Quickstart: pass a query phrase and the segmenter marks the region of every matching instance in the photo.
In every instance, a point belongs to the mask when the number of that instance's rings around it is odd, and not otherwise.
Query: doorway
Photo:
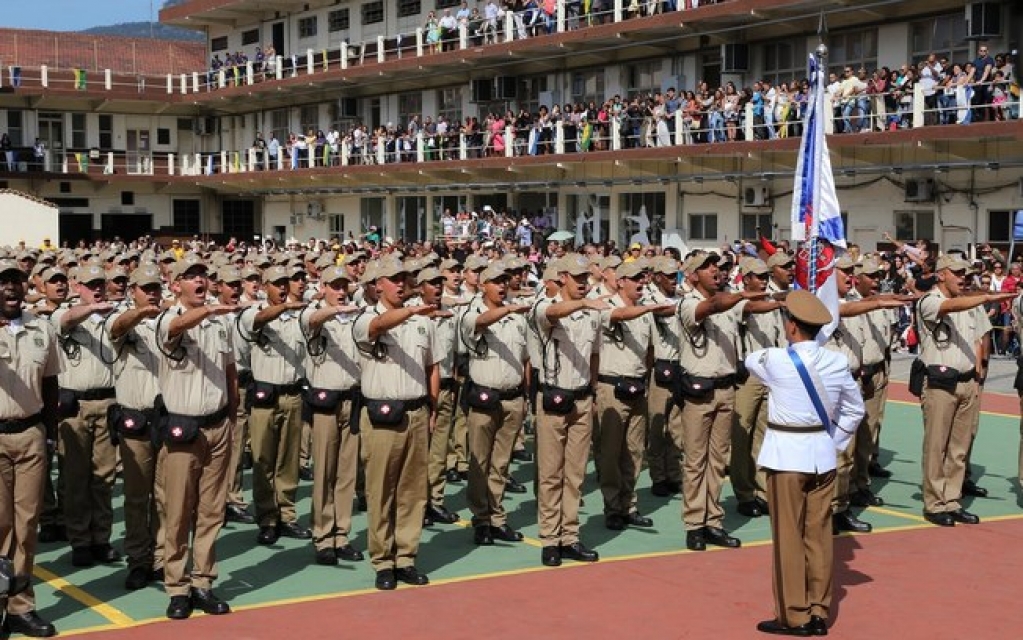
[[[126,157],[127,172],[129,175],[150,174],[152,165],[150,132],[147,130],[127,130]]]
[[[285,26],[284,22],[272,23],[271,32],[271,39],[272,45],[278,56],[286,56],[285,47]]]
[[[105,238],[119,237],[126,242],[130,242],[153,233],[152,222],[152,214],[101,214],[101,235]]]

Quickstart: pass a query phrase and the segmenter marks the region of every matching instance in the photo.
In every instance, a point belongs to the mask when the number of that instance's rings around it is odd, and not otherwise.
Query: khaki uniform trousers
[[[352,400],[345,400],[339,404],[335,414],[312,413],[312,448],[313,478],[312,501],[312,530],[314,546],[318,549],[340,548],[349,545],[359,448],[359,435],[351,432]]]
[[[138,567],[149,569],[153,567],[156,536],[160,526],[154,489],[157,456],[148,432],[141,438],[120,437],[120,448],[123,468],[124,520],[125,526],[124,551],[127,556],[129,570]]]
[[[615,396],[614,385],[599,381],[596,394],[599,453],[595,461],[604,503],[604,516],[618,515],[624,517],[638,511],[635,487],[641,470],[647,432],[647,397],[643,396],[629,403],[623,402]]]
[[[870,489],[869,465],[871,460],[876,458],[879,446],[879,438],[885,410],[889,377],[886,369],[882,369],[866,380],[861,380],[865,409],[865,416],[857,431],[855,441],[853,490]]]
[[[836,478],[833,484],[834,494],[832,501],[832,513],[838,514],[846,512],[850,508],[851,484],[854,469],[856,442],[857,436],[854,436],[854,440],[844,451],[836,452]]]
[[[246,385],[238,385],[239,405],[232,427],[232,444],[229,467],[229,487],[227,497],[227,504],[246,508],[248,504],[243,494],[243,467],[242,460],[245,447],[245,443],[249,436],[249,414],[246,408]]]
[[[368,512],[368,549],[374,571],[414,566],[420,543],[428,489],[426,469],[428,465],[429,408],[422,407],[406,414],[405,419],[398,425],[374,425],[370,422],[367,411],[363,411],[360,427],[365,465],[365,477]]]
[[[766,499],[766,477],[763,469],[758,469],[756,462],[763,442],[767,424],[767,408],[768,388],[758,379],[752,376],[738,387],[735,394],[735,412],[731,435],[731,453],[730,476],[736,499],[740,504],[752,501],[757,498]]]
[[[652,483],[666,482],[681,483],[682,475],[681,460],[682,454],[677,445],[681,440],[681,409],[672,399],[672,389],[659,386],[651,373],[648,386],[648,405],[649,417],[646,455],[649,472]]]
[[[783,625],[794,627],[808,623],[813,614],[825,620],[829,618],[833,569],[833,541],[830,504],[834,490],[835,471],[820,474],[767,470],[766,477],[773,545],[773,587],[777,620]]]
[[[64,527],[63,503],[61,499],[64,490],[63,485],[63,475],[59,470],[60,465],[56,463],[52,455],[47,455],[47,470],[42,501],[42,511],[39,518],[40,526],[54,525]],[[53,471],[57,471],[56,483],[54,482]]]
[[[453,389],[441,389],[438,397],[436,426],[434,432],[430,434],[429,446],[428,479],[428,492],[429,504],[438,507],[444,507],[444,495],[446,484],[446,474],[450,437],[452,432],[454,414],[459,409],[455,406],[456,395]]]
[[[924,429],[922,465],[923,476],[922,489],[925,513],[951,512],[961,508],[959,502],[965,474],[966,456],[972,437],[973,415],[980,403],[978,392],[979,386],[976,381],[958,382],[955,393],[930,388],[929,383],[925,382],[922,398]]]
[[[38,517],[42,506],[41,499],[48,467],[45,432],[40,424],[20,433],[0,434],[0,550],[13,561],[14,574],[32,576],[36,550]],[[34,591],[31,582],[26,590],[8,599],[6,603],[6,611],[11,614],[24,614],[35,610]]]
[[[115,450],[110,440],[107,424],[107,411],[114,399],[99,400],[81,400],[78,416],[63,420],[59,425],[61,462],[61,471],[64,477],[64,490],[63,503],[68,540],[73,548],[109,543],[113,521],[112,494],[115,478]]]
[[[539,537],[544,546],[570,545],[579,541],[579,511],[582,487],[592,438],[592,421],[593,399],[591,395],[576,399],[574,411],[567,415],[548,414],[543,408],[542,398],[538,409],[536,434],[538,483],[537,491]]]
[[[458,405],[458,399],[455,397],[454,408],[454,423],[450,432],[451,445],[448,451],[446,464],[448,469],[454,469],[461,473],[468,471],[468,438],[466,418],[466,414]],[[458,382],[460,388],[464,387],[465,377],[457,376]]]
[[[686,398],[682,407],[683,443],[681,449],[685,451],[683,467],[683,487],[684,503],[682,511],[685,530],[696,530],[707,526],[721,527],[724,515],[720,500],[721,491],[728,462],[734,408],[735,388],[714,389],[713,394],[704,399]]]
[[[273,526],[283,522],[293,522],[297,520],[295,501],[299,472],[299,453],[302,424],[301,417],[303,401],[301,395],[297,394],[279,395],[276,406],[267,408],[252,407],[249,424],[253,455],[253,495],[258,527]]]
[[[467,500],[472,516],[472,526],[487,526],[500,527],[507,524],[507,515],[502,503],[505,490],[506,478],[515,441],[521,432],[525,411],[525,398],[502,400],[500,408],[490,413],[470,408],[467,417],[468,440],[470,455],[468,475]]]
[[[228,483],[232,430],[229,418],[211,428],[202,428],[194,442],[183,444],[165,443],[159,454],[158,474],[161,478],[161,500],[163,510],[165,592],[171,597],[188,595],[190,588],[210,589],[217,576],[215,542],[224,522],[224,508]],[[189,542],[191,536],[191,573],[186,575],[186,567],[189,563]]]
[[[300,468],[309,468],[312,462],[312,439],[313,439],[311,419],[307,421],[304,417],[301,421],[301,428],[300,445],[299,462]]]

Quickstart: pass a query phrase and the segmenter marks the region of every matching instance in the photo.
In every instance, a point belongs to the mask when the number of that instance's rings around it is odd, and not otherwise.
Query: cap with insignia
[[[832,314],[820,299],[815,295],[805,290],[796,290],[789,293],[785,302],[788,313],[794,318],[809,325],[822,326],[829,324],[833,318]]]
[[[24,277],[25,275],[24,273],[16,261],[9,259],[0,259],[0,275],[11,271],[15,271],[19,273]]]
[[[445,279],[443,275],[439,270],[434,267],[428,267],[419,271],[416,281],[418,285],[427,282],[432,282]]]
[[[216,271],[216,278],[219,282],[226,283],[240,283],[244,279],[240,270],[235,265],[223,265]]]
[[[343,267],[335,266],[329,266],[321,272],[321,282],[325,283],[329,283],[339,280],[351,281],[351,279],[347,272]]]
[[[109,281],[113,281],[122,278],[126,280],[128,279],[128,274],[126,270],[120,267],[116,267],[107,271],[106,279]]]
[[[101,280],[106,281],[106,273],[104,269],[98,265],[93,264],[78,267],[72,274],[78,283],[85,284]]]
[[[589,261],[585,256],[578,254],[567,254],[555,262],[555,267],[559,273],[567,273],[574,276],[581,275],[589,273]]]
[[[867,259],[855,266],[855,274],[858,275],[864,275],[862,274],[871,275],[876,274],[882,271],[882,270],[878,262],[873,259]]]
[[[682,270],[688,273],[693,273],[698,270],[702,269],[712,262],[716,263],[721,259],[718,254],[711,252],[695,252],[686,259],[682,266]]]
[[[944,269],[948,269],[952,271],[969,270],[972,268],[969,262],[963,259],[961,255],[949,253],[938,258],[936,266],[936,271],[940,271]]]
[[[781,266],[791,265],[795,263],[792,257],[784,251],[778,250],[767,259],[767,266],[770,268]]]
[[[400,274],[407,273],[407,270],[401,260],[393,257],[387,257],[376,262],[375,279],[384,278],[391,278]]]
[[[285,266],[277,265],[265,269],[262,274],[263,283],[265,284],[276,283],[290,280],[290,275],[288,270]]]
[[[605,257],[598,262],[599,266],[602,271],[608,269],[615,270],[623,263],[620,257],[613,255]]]
[[[374,284],[377,276],[377,263],[372,261],[367,264],[367,265],[360,279],[360,284]]]
[[[491,282],[507,275],[507,270],[498,263],[495,263],[480,273],[480,282],[486,283],[487,282]]]
[[[171,280],[176,280],[180,278],[190,271],[197,271],[208,272],[207,266],[201,261],[197,255],[193,254],[188,254],[183,259],[176,262],[170,267]]]
[[[66,280],[68,277],[65,271],[59,267],[51,266],[43,269],[40,276],[44,282],[49,282],[56,278],[62,278]]]
[[[618,278],[625,278],[629,279],[637,277],[644,273],[648,269],[648,265],[645,261],[637,260],[634,260],[620,264],[615,270],[615,273]]]
[[[176,262],[177,258],[174,252],[170,251],[166,251],[161,254],[158,261],[161,263]]]
[[[248,266],[241,269],[241,274],[243,279],[247,280],[254,277],[261,280],[261,270],[253,266]]]
[[[856,267],[856,263],[847,255],[843,255],[837,260],[835,264],[835,268],[844,271],[850,270]]]
[[[463,268],[468,271],[475,271],[485,269],[489,264],[489,260],[484,256],[474,254],[467,257]]]
[[[153,265],[145,265],[137,268],[131,273],[129,280],[129,284],[140,287],[155,284],[162,284],[160,269]]]
[[[253,265],[262,269],[264,269],[272,264],[272,261],[268,255],[264,253],[262,253],[255,256],[252,261]]]
[[[766,263],[758,258],[746,257],[739,261],[740,272],[742,276],[753,274],[762,275],[767,275],[770,271]]]
[[[439,266],[440,270],[445,271],[449,270],[460,271],[461,269],[461,264],[456,260],[450,258],[442,261]]]

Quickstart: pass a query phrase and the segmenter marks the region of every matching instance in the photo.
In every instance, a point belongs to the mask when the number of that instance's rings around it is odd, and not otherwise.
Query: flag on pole
[[[74,76],[75,90],[85,90],[87,87],[87,71],[84,69],[77,68],[73,69]]]
[[[791,217],[793,241],[804,243],[796,258],[796,284],[818,295],[832,313],[833,322],[821,331],[819,340],[827,340],[838,325],[838,298],[836,277],[834,267],[839,252],[845,252],[846,240],[824,131],[825,103],[824,98],[826,69],[819,68],[817,57],[811,55],[809,61],[809,73],[811,92],[795,173]]]

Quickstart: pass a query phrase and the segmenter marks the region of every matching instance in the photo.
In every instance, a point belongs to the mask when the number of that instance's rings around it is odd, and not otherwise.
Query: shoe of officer
[[[505,524],[498,527],[496,526],[490,526],[489,529],[491,535],[494,540],[500,540],[506,542],[521,542],[524,538],[522,532],[512,529],[509,525]]]
[[[68,542],[65,528],[57,524],[47,524],[41,526],[36,540],[40,543]]]
[[[300,480],[308,482],[314,479],[313,472],[311,468],[307,466],[300,466],[299,476]]]
[[[243,470],[251,470],[253,467],[253,457],[251,451],[243,451],[242,458],[242,464]]]
[[[376,572],[375,588],[379,590],[394,590],[397,586],[394,569],[383,569]]]
[[[261,545],[272,545],[276,543],[280,536],[278,528],[274,524],[269,526],[262,526],[259,528],[259,532],[257,536],[257,543]]]
[[[153,582],[159,583],[163,583],[165,579],[164,569],[161,567],[154,570],[153,568],[150,579]]]
[[[556,545],[551,545],[549,546],[543,546],[541,554],[541,561],[544,566],[554,567],[562,565],[561,548]]]
[[[876,460],[872,460],[868,466],[868,473],[870,477],[887,479],[892,477],[892,472],[881,466]]]
[[[306,540],[312,538],[312,534],[311,530],[301,526],[296,520],[289,522],[280,522],[277,526],[278,532],[281,537]]]
[[[770,511],[768,502],[763,498],[758,496],[754,500],[758,506],[763,515],[769,515]]]
[[[826,621],[822,618],[820,616],[812,615],[809,625],[812,634],[818,636],[824,636],[828,635],[828,631]]]
[[[56,630],[54,625],[44,620],[34,611],[30,611],[22,614],[12,614],[8,613],[5,620],[5,628],[10,633],[18,633],[30,637],[51,637],[56,635]]]
[[[859,519],[848,510],[840,513],[833,514],[832,518],[833,528],[833,533],[836,534],[845,531],[859,533],[870,533],[872,530],[872,525]]]
[[[687,531],[686,536],[686,546],[689,551],[702,551],[706,550],[706,542],[703,529],[695,529]]]
[[[980,518],[974,514],[966,511],[962,508],[948,513],[955,522],[966,524],[979,524]]]
[[[741,542],[737,537],[731,536],[725,529],[718,527],[709,527],[704,527],[703,536],[705,543],[728,548],[737,548],[741,547]]]
[[[494,544],[494,540],[492,532],[492,528],[488,525],[478,525],[474,527],[473,541],[476,546],[490,546]]]
[[[336,566],[338,563],[338,559],[337,554],[334,548],[328,547],[329,548],[318,549],[315,553],[315,561],[317,565],[328,566]]]
[[[567,559],[582,562],[595,562],[599,560],[599,555],[597,551],[589,549],[579,541],[572,544],[560,546],[560,554],[562,559]]]
[[[984,498],[988,497],[988,489],[979,486],[971,479],[967,479],[963,481],[962,494],[966,496]]]
[[[166,612],[166,617],[170,619],[181,620],[189,618],[193,610],[192,600],[190,596],[172,596]]]
[[[938,512],[934,513],[924,512],[923,517],[929,522],[938,526],[947,527],[954,527],[956,522],[950,513],[944,512]]]
[[[633,527],[647,528],[653,526],[653,521],[651,518],[644,516],[637,511],[635,511],[628,514],[625,518],[626,525]]]
[[[255,517],[243,506],[235,504],[228,504],[226,508],[225,521],[228,522],[234,522],[244,524],[255,524]]]
[[[359,495],[356,499],[356,511],[361,513],[366,512],[368,508],[366,499],[365,495]]]
[[[610,530],[615,531],[622,531],[626,529],[627,525],[623,516],[616,514],[612,514],[605,517],[605,527]]]
[[[365,559],[362,552],[350,544],[335,548],[335,551],[337,558],[348,562],[360,562]]]
[[[101,563],[108,564],[117,562],[121,560],[121,554],[108,543],[102,543],[100,544],[95,544],[90,547],[90,551],[95,561]]]
[[[778,635],[784,635],[802,637],[808,637],[815,634],[809,622],[803,625],[792,627],[787,626],[775,619],[764,621],[757,624],[757,630],[763,633]]]
[[[191,598],[193,607],[201,610],[208,615],[222,615],[230,613],[230,608],[228,604],[215,595],[211,589],[205,589],[192,587],[191,592]]]
[[[681,493],[681,483],[676,481],[660,481],[652,484],[651,487],[651,492],[654,496],[661,497],[670,497]]]
[[[737,505],[736,509],[739,514],[751,518],[757,518],[762,516],[763,512],[760,508],[759,504],[755,499],[750,501],[742,502]]]
[[[514,461],[526,463],[534,461],[534,456],[525,449],[521,449],[513,451],[512,456],[512,460]]]
[[[510,475],[506,478],[505,491],[509,493],[522,494],[527,493],[527,488],[512,476]]]
[[[429,584],[429,579],[427,575],[418,571],[415,566],[408,566],[395,569],[394,574],[396,579],[407,584],[415,586],[423,586]]]
[[[862,507],[877,506],[883,506],[885,501],[874,493],[869,489],[863,488],[850,495],[850,503],[854,506]]]
[[[447,483],[456,484],[461,483],[462,479],[459,473],[456,469],[452,468],[447,470],[445,474],[445,478]]]
[[[96,562],[94,558],[90,547],[72,547],[71,562],[74,567],[92,567]]]
[[[149,567],[141,566],[137,566],[130,569],[125,581],[125,589],[132,591],[138,590],[147,586],[152,578],[154,571]]]
[[[443,505],[435,505],[431,504],[427,506],[426,512],[426,516],[435,523],[448,524],[453,524],[459,522],[459,515],[450,511]]]

